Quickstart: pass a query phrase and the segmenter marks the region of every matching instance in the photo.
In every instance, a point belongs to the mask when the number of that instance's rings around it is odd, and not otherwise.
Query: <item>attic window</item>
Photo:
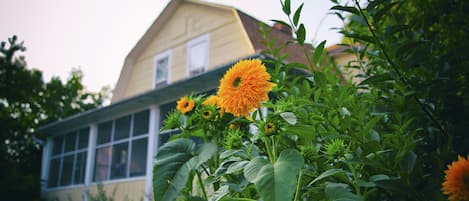
[[[208,61],[209,39],[209,34],[206,34],[189,41],[188,46],[188,52],[187,71],[188,77],[191,77],[202,73],[206,71],[208,67]]]
[[[168,84],[169,83],[171,60],[171,50],[168,50],[156,56],[155,55],[154,64],[154,82],[153,87],[155,88],[159,88]]]

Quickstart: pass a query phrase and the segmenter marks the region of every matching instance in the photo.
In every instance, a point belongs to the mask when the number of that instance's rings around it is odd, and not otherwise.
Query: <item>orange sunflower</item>
[[[261,102],[268,100],[268,93],[276,85],[270,82],[269,83],[270,76],[267,72],[265,67],[259,59],[254,59],[250,60],[241,60],[228,70],[224,76],[220,81],[219,91],[218,92],[219,100],[218,104],[225,112],[229,112],[236,116],[244,116],[250,120],[249,113],[255,109],[259,107]]]
[[[451,165],[448,165],[448,169],[445,172],[445,180],[442,185],[443,194],[449,195],[449,201],[469,201],[469,160],[461,156],[458,156],[458,160],[451,163]]]
[[[194,99],[193,101],[192,99],[185,96],[178,101],[177,100],[177,104],[176,109],[182,113],[183,114],[184,114],[188,112],[192,111],[195,105]]]
[[[212,95],[206,99],[202,104],[208,106],[212,106],[217,105],[219,98],[219,97],[215,95]]]

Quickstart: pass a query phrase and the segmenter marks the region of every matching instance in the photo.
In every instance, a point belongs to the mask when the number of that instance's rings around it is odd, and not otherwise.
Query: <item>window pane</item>
[[[169,140],[171,136],[181,133],[181,132],[178,128],[178,130],[169,131],[165,131],[165,132],[159,134],[158,145],[158,147],[160,147],[164,144]]]
[[[165,57],[165,58],[158,60],[156,64],[156,78],[155,83],[167,82],[167,71],[169,63],[169,57]]]
[[[147,150],[147,138],[143,138],[143,139],[134,140],[132,143],[131,159],[130,168],[130,176],[141,176],[145,175],[146,170]]]
[[[87,148],[88,147],[89,133],[89,128],[84,128],[79,131],[78,148],[79,149]]]
[[[60,166],[60,159],[62,158],[55,158],[50,161],[49,174],[48,182],[47,186],[50,187],[57,187],[58,183],[58,178]]]
[[[74,133],[70,133],[66,135],[65,136],[65,148],[64,152],[68,152],[73,151],[75,150],[76,142],[76,132],[72,132]]]
[[[68,155],[70,156],[65,156],[63,159],[62,170],[62,174],[60,178],[60,186],[64,186],[69,185],[72,183],[72,171],[74,160],[74,155]]]
[[[79,152],[76,156],[76,162],[74,172],[74,184],[83,184],[84,182],[86,165],[87,153],[86,151],[82,152]]]
[[[61,154],[62,152],[63,140],[63,136],[57,136],[59,137],[54,137],[53,142],[53,149],[52,154],[54,155]]]
[[[149,133],[148,132],[149,122],[149,110],[144,110],[146,111],[139,112],[134,115],[134,121],[133,136],[136,136]]]
[[[127,116],[117,119],[115,123],[115,130],[114,141],[120,140],[121,139],[128,138],[130,133],[130,127],[131,115]]]
[[[111,137],[112,125],[112,121],[107,121],[109,122],[102,123],[98,125],[98,130],[97,143],[98,145],[101,144],[105,143],[110,142]]]
[[[176,102],[171,102],[166,104],[160,105],[160,111],[159,126],[160,128],[163,126],[165,119],[166,121],[167,116],[171,111],[175,110],[176,106]]]
[[[93,181],[101,181],[106,180],[108,179],[109,165],[109,160],[111,156],[111,147],[109,146],[97,149],[96,153],[94,169],[94,174]]]
[[[201,73],[204,69],[206,64],[207,54],[207,44],[206,40],[196,44],[190,47],[190,55],[189,68],[191,75],[195,75]]]
[[[113,151],[111,171],[111,179],[122,178],[126,177],[127,170],[128,150],[128,142],[124,142],[126,143],[122,143],[114,145],[113,146]]]

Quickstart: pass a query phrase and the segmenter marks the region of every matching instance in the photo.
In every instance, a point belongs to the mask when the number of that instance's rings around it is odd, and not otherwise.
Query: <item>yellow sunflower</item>
[[[225,112],[229,112],[236,116],[244,116],[249,119],[249,112],[252,112],[254,109],[259,107],[261,102],[268,100],[268,93],[276,85],[270,82],[269,83],[270,76],[267,72],[265,67],[259,59],[254,59],[252,60],[241,60],[228,70],[222,79],[221,79],[218,93],[219,99],[218,104]]]
[[[188,112],[192,111],[195,105],[195,101],[185,96],[178,101],[177,100],[177,104],[176,109],[182,113],[183,114],[184,114]]]
[[[458,156],[458,160],[451,163],[451,165],[448,165],[448,168],[445,172],[445,180],[442,185],[442,189],[443,193],[449,196],[449,201],[469,201],[469,160],[461,156]]]
[[[212,106],[217,105],[219,98],[219,97],[215,95],[212,95],[206,99],[202,104],[208,106]]]

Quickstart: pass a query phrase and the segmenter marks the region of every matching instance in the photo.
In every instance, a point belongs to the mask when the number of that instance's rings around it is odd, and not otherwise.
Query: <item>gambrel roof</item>
[[[272,27],[237,9],[229,6],[222,5],[196,0],[172,0],[165,8],[126,57],[125,61],[120,73],[119,79],[115,88],[111,102],[122,99],[125,89],[129,82],[129,75],[134,64],[137,58],[145,49],[149,43],[160,30],[168,19],[171,18],[176,9],[183,3],[190,3],[209,7],[222,10],[233,13],[237,19],[246,35],[247,40],[249,41],[254,53],[260,53],[267,48],[263,41],[263,36],[259,29],[259,24],[264,24],[266,28],[270,28],[270,38],[276,40],[276,46],[293,40],[292,34],[286,33],[283,31]],[[292,43],[279,53],[288,53],[287,61],[294,61],[302,63],[306,63],[307,62],[305,58],[304,53],[296,44]],[[313,46],[309,45],[306,47],[311,50]]]

